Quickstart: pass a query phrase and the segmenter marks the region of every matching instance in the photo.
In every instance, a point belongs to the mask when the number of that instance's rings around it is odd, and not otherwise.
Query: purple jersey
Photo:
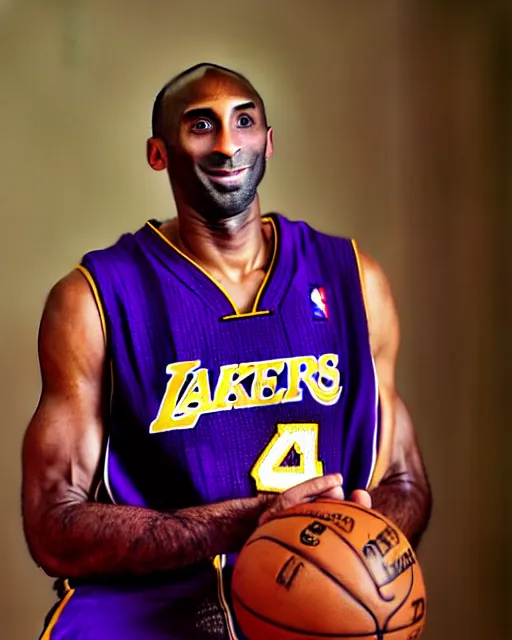
[[[135,233],[123,235],[114,246],[87,254],[79,267],[91,284],[102,318],[109,360],[110,406],[104,421],[108,437],[105,451],[103,480],[97,492],[98,499],[164,511],[255,495],[259,491],[282,491],[310,478],[333,472],[343,473],[345,492],[368,487],[375,468],[378,439],[378,393],[355,243],[319,233],[306,224],[273,214],[263,220],[273,228],[273,254],[271,264],[250,312],[241,314],[227,292],[201,268],[172,245],[158,230],[159,223],[154,220]],[[46,628],[44,640],[122,638],[126,640],[173,640],[241,637],[230,612],[229,579],[235,556],[222,557],[186,569],[127,581],[109,580],[71,584]]]

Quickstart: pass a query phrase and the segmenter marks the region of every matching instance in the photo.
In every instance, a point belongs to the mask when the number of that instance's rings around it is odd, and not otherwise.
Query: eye
[[[241,115],[238,121],[239,126],[244,127],[242,128],[250,127],[255,122],[246,114],[242,114],[244,115]]]
[[[195,122],[192,127],[192,130],[197,133],[203,133],[208,131],[212,129],[212,123],[207,120],[203,119]]]

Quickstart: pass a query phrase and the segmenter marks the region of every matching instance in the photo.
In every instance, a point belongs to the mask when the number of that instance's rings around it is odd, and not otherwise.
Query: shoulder
[[[366,252],[356,249],[361,272],[361,276],[367,310],[369,329],[374,355],[378,353],[381,349],[392,345],[393,349],[398,348],[399,336],[399,322],[395,299],[390,282],[380,263]]]
[[[82,256],[80,263],[69,273],[62,278],[51,288],[45,304],[43,318],[67,317],[75,320],[85,315],[86,316],[96,309],[97,305],[95,298],[95,272],[103,264],[124,262],[137,243],[137,238],[144,228],[136,232],[122,234],[117,241],[105,247],[89,251]]]
[[[98,309],[90,284],[82,271],[76,268],[60,280],[51,288],[44,307],[41,321],[39,339],[40,348],[57,343],[70,345],[74,343],[103,344],[103,331],[101,318]]]
[[[83,273],[78,266],[52,286],[48,295],[45,305],[45,314],[49,314],[55,316],[72,317],[87,309],[94,302],[89,283],[84,273]]]
[[[355,244],[365,289],[369,304],[373,306],[389,303],[393,298],[392,290],[390,282],[387,276],[379,262],[364,251],[360,250]]]
[[[74,394],[79,381],[101,379],[106,353],[106,345],[100,316],[88,283],[79,270],[74,270],[53,286],[46,301],[40,324],[38,339],[38,348],[44,394]]]

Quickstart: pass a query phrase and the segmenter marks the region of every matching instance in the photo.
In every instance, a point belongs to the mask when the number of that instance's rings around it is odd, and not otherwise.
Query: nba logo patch
[[[316,320],[328,320],[329,316],[326,295],[324,287],[312,287],[310,290],[310,302],[312,311],[313,319]]]

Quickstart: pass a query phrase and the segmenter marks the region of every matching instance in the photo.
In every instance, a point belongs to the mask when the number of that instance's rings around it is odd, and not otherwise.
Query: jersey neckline
[[[284,259],[283,254],[289,254],[289,240],[283,231],[279,214],[272,213],[262,216],[262,221],[272,225],[272,254],[269,266],[258,290],[251,310],[247,312],[240,311],[232,297],[222,284],[217,281],[211,274],[194,260],[184,253],[159,230],[160,221],[153,219],[147,221],[141,231],[148,240],[151,248],[158,253],[159,259],[175,273],[181,280],[191,278],[202,285],[203,291],[205,284],[215,297],[221,302],[223,311],[221,320],[231,320],[259,316],[267,316],[274,313],[283,291],[283,278],[288,279],[287,274],[291,261]]]

